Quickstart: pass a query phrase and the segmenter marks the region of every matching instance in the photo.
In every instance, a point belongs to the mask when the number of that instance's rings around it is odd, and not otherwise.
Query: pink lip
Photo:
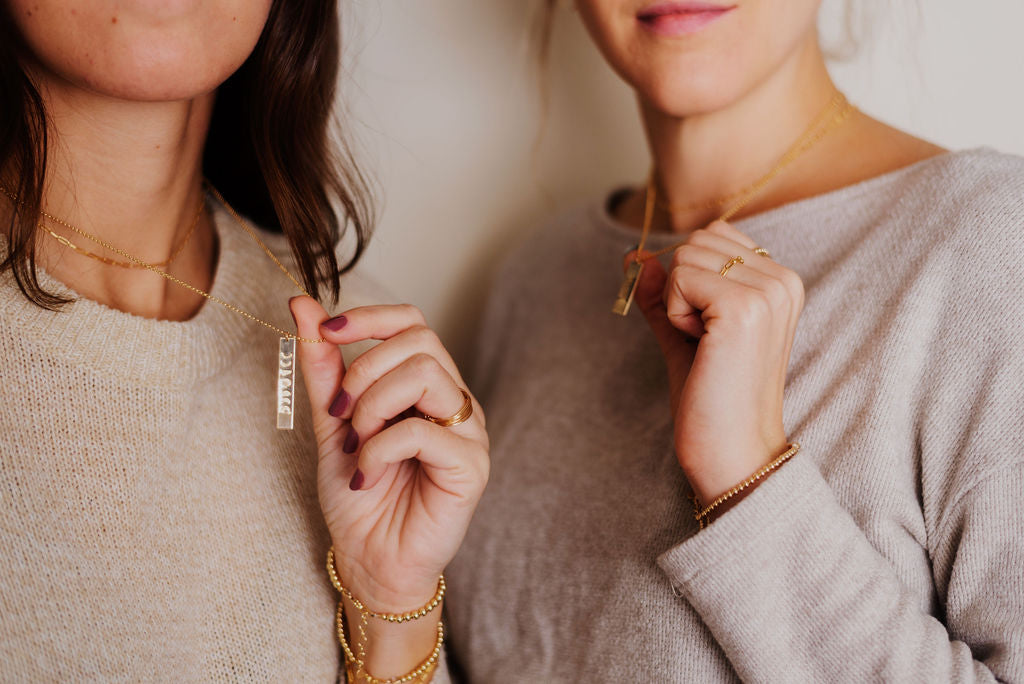
[[[680,36],[694,33],[708,26],[736,8],[736,5],[719,5],[708,2],[690,1],[688,2],[662,2],[650,5],[637,13],[637,18],[645,28],[656,34],[666,36]]]

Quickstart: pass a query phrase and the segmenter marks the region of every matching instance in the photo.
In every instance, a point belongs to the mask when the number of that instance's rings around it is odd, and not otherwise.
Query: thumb
[[[316,343],[298,342],[299,362],[306,389],[310,400],[314,424],[318,434],[325,425],[337,427],[337,420],[330,415],[329,408],[335,400],[341,389],[341,383],[345,370],[341,350],[337,345],[327,342]],[[299,337],[316,340],[321,338],[319,327],[329,316],[319,303],[309,296],[300,296],[291,298],[289,306],[296,323]]]
[[[634,300],[646,319],[657,340],[671,372],[678,368],[688,368],[693,358],[693,346],[682,332],[674,326],[668,317],[663,295],[667,282],[667,275],[661,263],[654,257],[644,260]],[[634,258],[631,253],[628,258]]]

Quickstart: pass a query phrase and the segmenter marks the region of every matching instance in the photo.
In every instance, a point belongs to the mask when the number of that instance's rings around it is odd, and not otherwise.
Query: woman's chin
[[[673,118],[682,118],[705,114],[725,109],[742,96],[742,89],[734,85],[708,81],[698,82],[683,78],[673,79],[657,78],[650,84],[638,84],[634,86],[639,98],[645,109]]]

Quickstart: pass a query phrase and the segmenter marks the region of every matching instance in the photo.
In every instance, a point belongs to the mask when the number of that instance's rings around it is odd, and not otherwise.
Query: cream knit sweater
[[[319,511],[315,482],[316,454],[304,392],[300,392],[295,432],[275,430],[276,334],[210,302],[188,323],[142,319],[81,299],[57,314],[27,303],[8,276],[0,286],[0,681],[335,681],[340,665],[333,627],[335,596],[322,567],[329,539]],[[286,328],[293,327],[286,305],[294,287],[224,212],[215,213],[221,248],[213,294]],[[347,275],[341,309],[374,297],[363,282]],[[264,235],[276,253],[287,252],[283,237]],[[52,278],[42,278],[49,289],[69,292]]]
[[[808,298],[794,344],[786,394],[785,425],[802,452],[704,531],[697,532],[686,482],[674,455],[666,373],[656,342],[638,311],[623,320],[609,313],[626,251],[638,232],[614,221],[599,201],[558,216],[514,254],[499,274],[480,344],[481,364],[473,386],[487,409],[492,448],[492,477],[464,545],[447,575],[451,654],[474,684],[597,682],[871,682],[1024,681],[1024,284],[1024,160],[985,150],[944,155],[866,182],[769,211],[736,224],[804,278]],[[667,246],[673,237],[660,234],[651,246]]]

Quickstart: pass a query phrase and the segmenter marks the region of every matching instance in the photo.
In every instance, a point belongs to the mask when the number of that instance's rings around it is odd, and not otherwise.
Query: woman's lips
[[[670,36],[677,36],[695,33],[721,18],[726,14],[736,8],[736,5],[723,6],[705,2],[664,2],[651,5],[639,11],[636,17],[645,28],[659,35]]]

